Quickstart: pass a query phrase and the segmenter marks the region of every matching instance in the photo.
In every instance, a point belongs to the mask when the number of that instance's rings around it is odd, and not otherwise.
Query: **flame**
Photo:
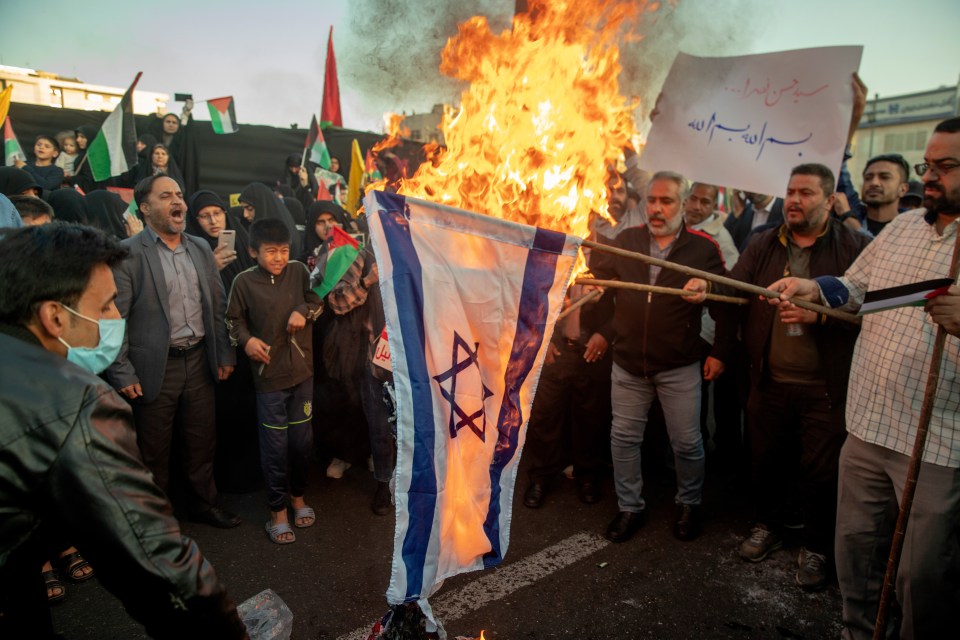
[[[479,638],[479,640],[486,640],[484,635],[484,631],[482,630],[481,629],[481,634]]]
[[[528,0],[529,13],[515,16],[512,29],[494,35],[484,17],[473,17],[459,26],[457,35],[449,40],[442,54],[441,72],[470,83],[461,96],[460,108],[445,111],[442,127],[447,148],[426,147],[427,159],[409,179],[388,177],[369,188],[394,190],[401,194],[587,238],[592,215],[608,217],[606,186],[608,170],[621,156],[621,149],[637,135],[632,114],[636,104],[619,93],[619,39],[629,23],[658,5],[644,0]],[[469,476],[474,470],[450,464],[445,471],[444,516],[440,524],[442,539],[456,542],[441,553],[456,556],[458,566],[477,565],[490,546],[482,527],[488,503],[476,503],[476,489],[485,479]],[[373,152],[386,161],[398,140],[400,121],[393,115],[387,119],[391,137]],[[447,445],[456,448],[472,447],[447,460],[482,456],[481,445],[460,437]]]
[[[657,3],[608,0],[564,1],[529,0],[530,12],[515,16],[512,29],[494,35],[484,17],[474,17],[459,26],[457,36],[449,40],[442,54],[441,72],[470,83],[457,110],[447,110],[442,126],[447,149],[428,150],[429,160],[397,188],[400,193],[506,219],[587,237],[591,213],[607,217],[606,191],[607,167],[615,163],[624,145],[637,135],[631,112],[637,105],[620,95],[618,78],[621,70],[617,40],[626,25],[646,11],[655,10]]]

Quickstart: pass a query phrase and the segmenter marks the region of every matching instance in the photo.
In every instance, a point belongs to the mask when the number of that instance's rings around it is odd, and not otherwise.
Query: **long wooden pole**
[[[653,265],[678,271],[690,276],[704,279],[763,297],[772,299],[780,297],[780,293],[772,290],[708,272],[643,254],[618,248],[588,240],[584,240],[581,245],[592,249],[639,260]],[[843,321],[858,325],[862,322],[858,316],[806,301],[792,298],[791,303],[798,307],[812,311]]]
[[[885,639],[889,605],[895,586],[896,577],[905,539],[905,535],[917,485],[937,388],[939,383],[941,362],[945,345],[946,333],[942,325],[938,325],[925,390],[918,427],[910,462],[908,468],[890,552],[885,572],[873,637],[876,640]],[[950,278],[955,282],[960,271],[960,229],[958,227],[950,269]]]
[[[575,310],[591,302],[598,300],[603,296],[603,291],[595,290],[581,296],[575,300],[565,309],[559,314],[557,320],[558,322],[566,317]]]
[[[686,297],[697,295],[696,293],[680,289],[613,280],[602,280],[590,278],[577,278],[574,284],[600,286],[608,288],[617,288],[658,293],[677,296]],[[742,305],[748,303],[748,299],[744,298],[712,294],[706,294],[707,299],[715,301]]]

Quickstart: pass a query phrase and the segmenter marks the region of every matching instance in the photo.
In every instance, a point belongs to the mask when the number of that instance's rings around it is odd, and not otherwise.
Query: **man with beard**
[[[628,185],[625,178],[611,167],[608,172],[606,188],[608,196],[608,213],[614,222],[599,217],[594,223],[593,231],[600,236],[609,239],[615,238],[620,232],[627,228],[639,226],[646,223],[645,214],[642,207],[631,207],[628,201]]]
[[[900,154],[886,154],[870,158],[863,171],[863,182],[860,201],[855,198],[855,194],[848,193],[846,198],[841,198],[834,210],[842,222],[850,218],[856,218],[869,231],[872,236],[876,236],[901,210],[899,206],[900,198],[906,194],[909,186],[909,164]]]
[[[224,529],[241,524],[239,517],[218,507],[213,467],[216,444],[214,381],[229,378],[237,358],[229,343],[225,321],[225,293],[212,251],[206,242],[184,233],[187,208],[178,182],[162,174],[141,180],[133,194],[146,224],[143,231],[121,243],[130,251],[130,257],[113,268],[118,292],[115,304],[128,324],[120,354],[106,372],[108,380],[133,406],[138,444],[146,466],[153,472],[155,481],[169,495],[171,450],[179,452],[187,483],[184,507],[190,519]]]
[[[945,294],[928,301],[925,308],[904,307],[865,316],[851,371],[846,416],[848,435],[840,457],[836,546],[837,570],[843,602],[844,639],[872,638],[884,571],[922,406],[938,324],[947,332],[939,382],[933,398],[930,426],[896,580],[896,594],[903,613],[898,636],[905,639],[940,637],[954,625],[960,602],[960,539],[957,534],[960,517],[960,405],[956,396],[960,356],[960,288],[952,285]],[[820,278],[815,281],[787,278],[770,286],[781,293],[782,302],[797,297],[851,310],[859,308],[866,292],[948,276],[960,217],[960,117],[941,121],[928,141],[923,163],[915,166],[924,183],[924,208],[898,215],[840,278]]]
[[[641,448],[650,408],[655,397],[660,400],[674,456],[678,487],[673,535],[682,540],[693,540],[699,534],[705,455],[699,426],[701,371],[704,343],[700,340],[701,320],[700,307],[686,304],[678,296],[622,289],[610,289],[616,301],[613,318],[597,330],[613,347],[611,447],[619,512],[608,528],[605,536],[613,542],[625,542],[643,525],[645,504],[642,497]],[[681,207],[686,194],[686,181],[678,173],[660,172],[653,176],[645,191],[648,225],[624,229],[612,242],[614,246],[718,274],[725,272],[717,243],[704,234],[684,228]],[[635,260],[594,251],[591,266],[597,277],[679,289],[688,279],[676,270],[665,269]],[[730,335],[719,336],[703,367],[703,377],[711,381],[723,372],[724,348],[729,349]]]
[[[846,386],[856,333],[854,327],[827,322],[827,317],[797,308],[777,315],[774,308],[754,296],[750,302],[742,333],[748,357],[751,386],[747,408],[747,432],[750,449],[753,497],[757,522],[738,550],[742,559],[757,563],[781,546],[789,481],[799,481],[799,499],[805,520],[795,582],[805,589],[819,589],[826,585],[833,538],[838,456],[845,437],[843,414]],[[730,277],[763,287],[786,274],[806,278],[842,274],[870,240],[864,235],[851,230],[829,215],[834,202],[834,177],[829,168],[818,164],[804,164],[793,168],[784,201],[785,223],[756,235],[731,271]],[[706,282],[694,278],[686,288],[705,292]]]

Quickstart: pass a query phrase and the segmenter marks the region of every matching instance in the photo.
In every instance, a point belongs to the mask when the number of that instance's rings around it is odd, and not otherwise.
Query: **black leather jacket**
[[[126,609],[154,638],[248,638],[234,604],[194,541],[182,535],[169,503],[140,460],[130,407],[102,380],[43,348],[30,331],[18,326],[0,325],[0,480],[0,637],[47,637],[51,630],[39,628],[32,602],[46,607],[46,596],[38,577],[43,558],[35,541],[41,528],[54,527],[68,536],[95,568],[99,581],[123,602]]]

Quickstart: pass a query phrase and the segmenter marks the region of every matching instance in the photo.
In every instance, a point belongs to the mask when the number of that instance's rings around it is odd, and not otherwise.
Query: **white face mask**
[[[99,374],[112,364],[120,352],[125,330],[125,319],[104,319],[96,320],[84,315],[61,303],[63,307],[75,316],[98,325],[99,331],[99,344],[95,347],[71,347],[62,337],[58,337],[59,342],[67,347],[67,360],[94,374]]]

